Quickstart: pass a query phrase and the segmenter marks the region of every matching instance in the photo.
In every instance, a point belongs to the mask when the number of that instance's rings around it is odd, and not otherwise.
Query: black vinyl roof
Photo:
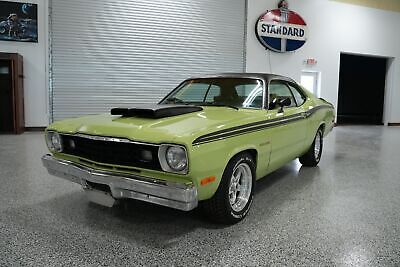
[[[289,81],[295,83],[296,83],[294,80],[288,77],[280,75],[264,73],[218,73],[214,74],[210,74],[198,77],[192,77],[191,79],[212,78],[241,78],[260,79],[268,82],[272,80],[280,80]]]

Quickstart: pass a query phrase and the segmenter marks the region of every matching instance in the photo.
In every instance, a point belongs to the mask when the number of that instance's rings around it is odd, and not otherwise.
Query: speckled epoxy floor
[[[324,155],[318,168],[301,168],[296,160],[257,183],[255,202],[248,217],[239,224],[227,227],[217,226],[207,222],[197,210],[187,213],[134,201],[109,209],[88,203],[79,186],[60,179],[49,176],[41,164],[40,158],[46,151],[42,133],[27,133],[20,136],[0,135],[0,266],[18,266],[22,265],[43,266],[77,265],[81,266],[98,265],[126,266],[145,265],[237,265],[309,265],[400,266],[400,128],[352,126],[335,128],[325,141]]]

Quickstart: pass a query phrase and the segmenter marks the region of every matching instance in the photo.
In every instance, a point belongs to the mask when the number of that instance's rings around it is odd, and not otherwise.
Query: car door
[[[269,83],[268,90],[269,101],[267,118],[271,121],[273,127],[270,128],[271,148],[269,170],[273,170],[278,168],[290,161],[298,157],[304,148],[304,143],[307,131],[307,122],[304,116],[304,110],[302,106],[304,102],[297,104],[296,98],[291,89],[294,85],[289,85],[287,81],[278,80],[274,80]],[[290,98],[290,105],[282,107],[277,103],[286,98]],[[301,94],[299,99],[302,99]]]
[[[307,110],[304,105],[307,99],[306,95],[304,93],[296,83],[290,82],[286,83],[291,91],[296,102],[296,104],[298,108],[298,112],[304,113],[308,111]],[[300,146],[298,151],[297,152],[297,153],[301,153],[305,152],[304,150],[304,146],[308,136],[310,133],[310,124],[311,124],[310,120],[306,118],[302,120],[301,125],[303,126],[301,131],[299,131],[299,136],[298,136],[300,139],[298,145]]]

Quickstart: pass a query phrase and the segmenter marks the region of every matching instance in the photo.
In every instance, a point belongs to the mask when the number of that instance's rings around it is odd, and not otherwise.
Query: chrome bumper
[[[124,198],[128,198],[140,200],[157,204],[181,210],[188,211],[193,209],[198,206],[197,189],[192,185],[188,185],[177,183],[172,183],[133,175],[117,174],[105,171],[96,170],[85,166],[80,165],[70,161],[57,159],[48,154],[42,157],[43,164],[47,169],[49,174],[77,183],[82,185],[84,189],[88,189],[87,181],[94,183],[106,185],[110,187],[112,197],[116,199]]]

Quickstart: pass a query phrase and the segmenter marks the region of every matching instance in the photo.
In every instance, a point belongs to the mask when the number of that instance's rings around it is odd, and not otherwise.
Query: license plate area
[[[85,188],[87,189],[91,189],[104,192],[106,193],[110,193],[111,195],[111,190],[109,186],[105,184],[96,183],[88,181],[85,181]]]
[[[112,207],[115,204],[116,200],[112,197],[110,188],[108,185],[95,183],[88,181],[86,181],[86,185],[84,188],[84,190],[89,201],[100,205],[108,207]]]

